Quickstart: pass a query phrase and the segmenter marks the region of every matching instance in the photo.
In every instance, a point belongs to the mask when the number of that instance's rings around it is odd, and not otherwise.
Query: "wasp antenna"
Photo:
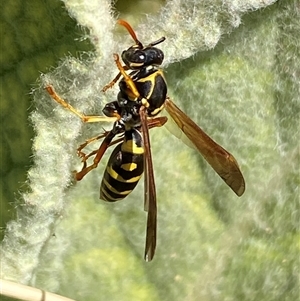
[[[148,47],[151,47],[161,43],[165,41],[166,38],[165,37],[161,37],[161,38],[149,44]]]
[[[126,21],[122,19],[120,19],[116,22],[120,25],[124,26],[128,31],[131,36],[135,42],[139,47],[139,48],[143,48],[143,47],[142,43],[138,40],[136,35],[130,24]]]

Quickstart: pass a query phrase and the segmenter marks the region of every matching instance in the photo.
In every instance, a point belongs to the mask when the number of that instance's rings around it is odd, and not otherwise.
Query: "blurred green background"
[[[1,44],[1,103],[1,149],[1,206],[0,225],[2,230],[8,220],[14,216],[15,201],[20,197],[19,193],[27,188],[25,183],[26,179],[26,173],[32,163],[31,154],[31,146],[34,133],[27,116],[35,109],[31,104],[31,97],[30,93],[40,75],[59,63],[60,59],[70,54],[76,56],[79,51],[86,51],[92,49],[88,41],[80,41],[83,33],[73,20],[69,17],[62,2],[57,0],[49,1],[38,0],[28,1],[17,1],[6,1],[1,3]],[[3,236],[3,230],[0,235]]]

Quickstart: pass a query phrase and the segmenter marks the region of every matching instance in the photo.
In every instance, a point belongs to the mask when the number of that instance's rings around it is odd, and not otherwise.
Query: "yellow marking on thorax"
[[[157,75],[156,72],[144,78],[139,79],[137,82],[145,82],[149,81],[153,84],[151,84],[151,88],[148,93],[141,101],[143,105],[147,108],[151,105],[150,104],[148,101],[149,97],[151,97],[152,94],[155,86],[155,79]]]
[[[158,69],[158,70],[147,76],[148,77],[140,78],[136,81],[139,82],[144,82],[148,81],[155,82],[155,78],[159,75],[164,79],[165,79],[164,76],[163,71],[160,69]]]
[[[155,81],[156,77],[160,75],[165,80],[164,75],[161,69],[160,69],[155,72],[144,78],[141,78],[136,81],[141,83],[149,81],[152,83],[151,88],[147,95],[141,100],[142,103],[147,109],[150,105],[148,101],[148,100],[151,96],[155,87]],[[153,113],[150,115],[154,115],[158,113],[162,110],[163,107],[155,110],[156,113]]]
[[[152,114],[153,116],[157,114],[163,110],[164,108],[164,104],[163,104],[158,108],[157,108],[151,112],[151,116]]]

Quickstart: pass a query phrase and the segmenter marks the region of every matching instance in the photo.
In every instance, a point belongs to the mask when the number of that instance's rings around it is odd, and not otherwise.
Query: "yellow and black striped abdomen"
[[[112,202],[120,200],[124,198],[134,189],[142,175],[144,168],[144,152],[142,136],[140,132],[136,129],[132,129],[125,132],[124,138],[123,142],[117,145],[111,155],[104,173],[100,189],[100,198],[106,201]]]

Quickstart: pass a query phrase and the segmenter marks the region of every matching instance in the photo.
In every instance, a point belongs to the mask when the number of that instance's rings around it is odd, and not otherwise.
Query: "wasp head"
[[[164,59],[164,55],[162,51],[154,46],[164,41],[166,39],[163,37],[156,41],[151,43],[145,47],[142,44],[137,38],[135,33],[130,25],[126,21],[122,20],[118,20],[118,23],[126,28],[134,40],[136,44],[132,46],[126,50],[122,52],[122,59],[126,66],[132,69],[139,69],[151,65],[161,65]]]

